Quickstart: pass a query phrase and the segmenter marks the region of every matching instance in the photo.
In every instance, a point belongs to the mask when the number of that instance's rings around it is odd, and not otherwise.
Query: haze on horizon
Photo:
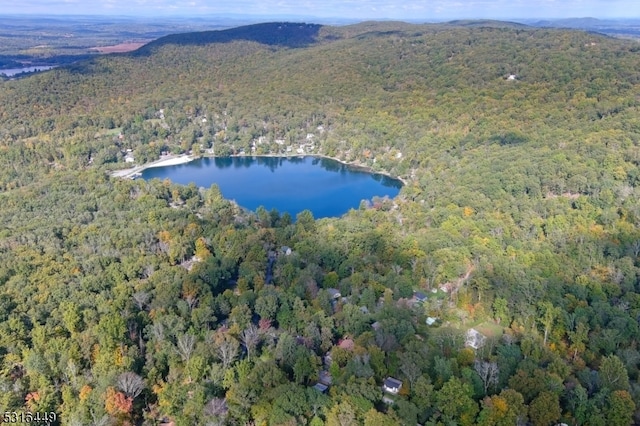
[[[394,0],[238,0],[228,1],[206,0],[23,0],[19,2],[0,5],[0,14],[49,15],[107,15],[151,17],[199,17],[227,15],[283,17],[303,17],[336,18],[359,20],[381,20],[385,19],[434,21],[457,19],[529,19],[593,17],[602,19],[613,18],[640,18],[640,2],[636,0],[408,0],[404,1]]]

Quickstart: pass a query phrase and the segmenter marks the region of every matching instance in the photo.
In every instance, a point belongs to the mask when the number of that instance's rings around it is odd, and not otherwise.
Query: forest
[[[13,413],[56,413],[53,424],[70,425],[517,425],[628,425],[640,423],[640,113],[640,44],[576,30],[544,29],[496,22],[416,25],[397,22],[367,22],[343,27],[290,23],[261,24],[221,31],[168,36],[131,53],[97,57],[18,80],[0,81],[0,411],[8,424]],[[231,155],[242,151],[273,155],[304,143],[312,133],[318,153],[398,176],[408,182],[397,198],[376,200],[337,218],[315,220],[310,210],[295,216],[262,208],[250,213],[222,196],[220,188],[115,178],[109,173],[124,167],[129,150],[139,164],[159,158],[162,152]]]

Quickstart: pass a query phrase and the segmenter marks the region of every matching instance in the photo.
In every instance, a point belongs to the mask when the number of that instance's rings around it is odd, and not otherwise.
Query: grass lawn
[[[500,337],[503,333],[504,327],[491,321],[485,321],[473,327],[478,331],[484,335],[488,337]]]

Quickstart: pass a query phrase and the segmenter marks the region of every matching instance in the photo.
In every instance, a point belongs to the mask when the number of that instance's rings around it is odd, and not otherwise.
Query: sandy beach
[[[186,155],[181,155],[179,156],[166,156],[156,161],[131,168],[127,169],[118,170],[111,173],[111,176],[116,177],[131,177],[137,173],[139,173],[146,169],[156,167],[170,166],[175,165],[184,164],[194,160],[194,158],[190,156]]]

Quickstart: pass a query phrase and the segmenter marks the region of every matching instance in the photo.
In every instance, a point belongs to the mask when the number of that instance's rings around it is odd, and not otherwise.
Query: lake
[[[20,68],[6,69],[0,70],[0,74],[3,74],[8,77],[12,77],[18,74],[24,73],[28,73],[45,71],[58,67],[56,66],[42,65],[40,66],[32,66]]]
[[[293,217],[305,209],[311,210],[315,218],[342,216],[351,209],[359,207],[361,200],[371,200],[374,196],[394,198],[403,186],[399,180],[382,175],[365,172],[328,158],[306,156],[304,157],[255,157],[203,158],[184,164],[146,169],[142,173],[142,179],[168,179],[175,183],[186,184],[193,182],[198,186],[208,188],[214,183],[218,185],[225,198],[235,200],[240,206],[255,211],[260,205],[269,210],[275,208],[281,213],[287,212]]]

